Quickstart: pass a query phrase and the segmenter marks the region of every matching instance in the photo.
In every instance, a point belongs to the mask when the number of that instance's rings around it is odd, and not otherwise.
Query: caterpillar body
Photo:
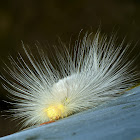
[[[109,100],[114,99],[118,95],[122,95],[116,93],[121,93],[130,87],[134,85],[136,76],[137,75],[134,71],[132,64],[133,60],[128,62],[127,57],[127,53],[128,45],[123,50],[123,42],[117,46],[115,44],[115,36],[112,36],[108,41],[106,36],[101,36],[98,31],[92,39],[93,34],[86,34],[83,39],[79,43],[75,45],[73,51],[68,51],[64,46],[62,52],[56,52],[56,59],[59,71],[54,67],[48,57],[44,53],[40,48],[39,51],[40,62],[33,56],[31,52],[27,51],[23,43],[23,47],[29,61],[32,66],[32,69],[27,63],[20,55],[17,63],[12,57],[11,61],[13,68],[9,68],[7,65],[8,72],[12,79],[13,80],[9,80],[3,76],[1,76],[5,83],[3,87],[14,96],[13,98],[16,102],[15,109],[11,110],[14,114],[12,115],[16,118],[22,119],[24,122],[24,126],[29,126],[41,124],[50,121],[54,121],[68,116],[97,106]]]

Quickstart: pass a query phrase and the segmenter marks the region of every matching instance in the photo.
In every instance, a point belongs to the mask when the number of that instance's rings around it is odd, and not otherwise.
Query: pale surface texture
[[[105,105],[99,106],[98,108],[83,112],[53,123],[35,128],[16,133],[2,138],[0,138],[0,140],[54,140],[106,140],[136,140],[140,139],[140,87],[135,88],[129,91],[132,95],[128,96],[125,95],[113,101],[111,101]]]

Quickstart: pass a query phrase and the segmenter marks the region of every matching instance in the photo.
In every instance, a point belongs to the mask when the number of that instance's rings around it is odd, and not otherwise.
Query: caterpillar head
[[[43,108],[43,112],[44,118],[46,118],[50,121],[54,121],[59,119],[62,118],[66,117],[72,113],[71,109],[70,111],[70,106],[72,105],[69,105],[70,101],[69,90],[70,90],[68,86],[67,85],[67,81],[66,83],[67,79],[65,78],[60,80],[52,86],[50,93],[49,102],[47,98],[46,97],[46,101],[44,99],[44,105],[42,106]],[[45,101],[46,103],[47,101],[47,105],[45,105]],[[43,101],[42,98],[41,101]]]

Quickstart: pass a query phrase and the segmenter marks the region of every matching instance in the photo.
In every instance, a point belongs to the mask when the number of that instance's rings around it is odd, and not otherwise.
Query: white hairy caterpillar
[[[123,49],[123,42],[116,47],[115,42],[115,36],[112,36],[108,41],[106,36],[101,37],[98,31],[92,39],[92,34],[85,34],[84,39],[74,46],[74,50],[69,52],[64,46],[63,49],[63,53],[56,51],[56,59],[59,71],[52,65],[49,59],[42,50],[38,49],[40,60],[35,59],[31,52],[27,51],[23,43],[23,47],[29,61],[32,66],[32,68],[28,66],[24,59],[20,56],[17,63],[12,57],[11,61],[13,68],[9,68],[7,65],[8,72],[12,79],[13,80],[8,80],[2,75],[2,79],[7,83],[2,86],[15,97],[12,98],[17,101],[15,107],[16,108],[10,111],[14,112],[13,117],[21,119],[24,121],[24,126],[29,126],[36,125],[51,121],[54,121],[85,110],[91,108],[95,107],[104,102],[113,99],[118,95],[126,90],[135,84],[135,79],[137,75],[134,71],[132,64],[133,60],[128,62],[126,53],[129,45]]]

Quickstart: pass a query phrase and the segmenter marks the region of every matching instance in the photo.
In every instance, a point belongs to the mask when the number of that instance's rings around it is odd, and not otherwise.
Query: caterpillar
[[[56,52],[55,60],[58,68],[53,65],[49,57],[45,54],[43,50],[37,47],[39,60],[38,59],[22,44],[25,53],[28,59],[28,64],[20,54],[16,60],[10,57],[12,67],[6,66],[10,79],[7,79],[3,74],[1,77],[3,81],[3,87],[12,95],[12,99],[16,101],[15,108],[10,110],[13,112],[13,117],[18,119],[22,119],[24,127],[43,124],[50,122],[53,122],[66,117],[85,110],[96,107],[101,104],[110,100],[114,99],[119,96],[125,91],[129,88],[135,85],[137,74],[134,69],[133,64],[134,60],[128,60],[128,52],[129,44],[123,49],[124,41],[120,44],[116,46],[116,38],[113,34],[108,40],[108,36],[102,35],[99,30],[93,37],[93,33],[86,33],[82,40],[77,40],[72,50],[68,50],[63,44],[61,51],[55,48]]]

